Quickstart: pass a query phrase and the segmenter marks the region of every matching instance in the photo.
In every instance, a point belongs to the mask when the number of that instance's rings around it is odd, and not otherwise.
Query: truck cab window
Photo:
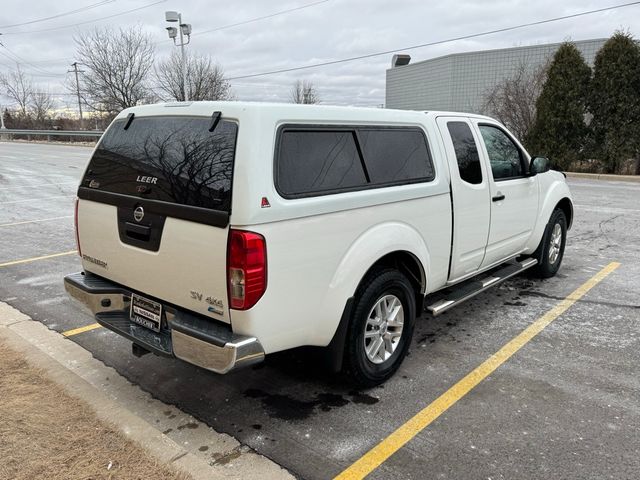
[[[447,127],[453,143],[461,180],[471,184],[482,184],[482,174],[479,156],[476,144],[470,128],[468,124],[464,122],[448,122]]]
[[[307,131],[285,130],[281,136],[277,166],[277,173],[278,185],[282,193],[288,196],[305,196],[366,186],[367,182],[360,157],[357,149],[354,132],[350,130],[329,130]]]
[[[420,181],[429,181],[434,178],[435,173],[425,137],[421,130],[416,128],[395,128],[377,129],[359,128],[359,138],[371,183],[379,185],[393,183],[399,184]]]
[[[521,151],[513,141],[500,129],[496,127],[488,125],[480,125],[480,131],[484,141],[490,162],[494,180],[505,179],[524,176],[524,171]]]

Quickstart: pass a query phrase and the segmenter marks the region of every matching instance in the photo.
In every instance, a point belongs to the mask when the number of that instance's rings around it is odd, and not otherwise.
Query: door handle
[[[495,202],[501,201],[505,199],[505,195],[499,192],[497,193],[499,194],[493,197],[492,196],[492,201]]]
[[[128,237],[138,240],[143,241],[149,241],[151,232],[151,228],[147,226],[139,225],[130,222],[126,222],[125,226],[126,230],[125,230]]]

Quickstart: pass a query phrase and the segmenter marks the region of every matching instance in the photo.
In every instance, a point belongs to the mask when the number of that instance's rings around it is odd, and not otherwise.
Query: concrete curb
[[[595,180],[620,181],[640,183],[640,175],[626,175],[604,174],[596,174],[573,172],[565,172],[566,176],[570,178],[579,178]]]
[[[100,419],[113,425],[159,460],[191,475],[194,480],[229,479],[290,479],[294,478],[283,468],[266,458],[257,454],[231,437],[217,432],[188,415],[155,399],[122,377],[114,370],[96,359],[85,349],[5,303],[0,302],[0,336],[11,346],[24,354],[28,361],[44,371],[70,394],[91,405]],[[207,446],[206,454],[198,450],[199,445]],[[166,428],[171,421],[176,428]],[[173,432],[172,439],[166,432]],[[156,427],[165,428],[165,433]]]

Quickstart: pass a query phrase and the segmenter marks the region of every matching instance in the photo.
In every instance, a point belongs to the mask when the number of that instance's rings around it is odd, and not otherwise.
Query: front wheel
[[[392,376],[399,367],[406,355],[411,342],[416,313],[416,305],[414,289],[408,279],[399,271],[392,269],[372,271],[365,279],[356,293],[354,306],[345,346],[346,373],[358,386],[371,387],[382,383]]]
[[[550,219],[547,225],[541,242],[533,256],[539,261],[533,272],[540,278],[549,278],[555,275],[559,269],[562,261],[566,243],[567,223],[566,217],[564,213],[561,209],[556,209],[552,214]]]

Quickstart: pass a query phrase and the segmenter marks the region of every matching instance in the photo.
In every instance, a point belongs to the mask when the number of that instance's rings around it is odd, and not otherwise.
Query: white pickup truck
[[[438,314],[530,267],[541,277],[554,276],[560,265],[574,210],[564,174],[550,170],[544,157],[531,159],[519,142],[497,121],[473,114],[233,102],[193,102],[134,107],[119,114],[98,143],[80,184],[76,209],[76,237],[84,271],[64,277],[68,294],[90,310],[100,324],[133,341],[133,354],[153,353],[178,358],[220,374],[263,360],[265,354],[301,346],[323,346],[333,368],[347,372],[353,381],[366,386],[383,382],[396,371],[410,346],[415,320],[423,311]]]

